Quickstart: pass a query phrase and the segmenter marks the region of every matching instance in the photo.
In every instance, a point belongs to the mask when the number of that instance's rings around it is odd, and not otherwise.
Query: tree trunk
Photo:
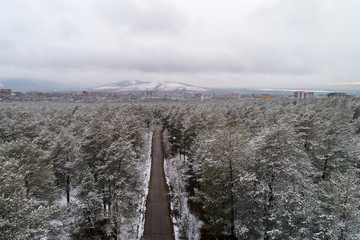
[[[274,172],[271,177],[271,179],[269,185],[268,184],[270,192],[268,202],[269,200],[269,208],[272,208],[274,199],[273,190],[273,183],[275,179],[275,177]]]
[[[70,177],[71,176],[67,175],[66,180],[66,189],[67,203],[69,206],[70,202]]]
[[[326,175],[327,166],[328,162],[328,156],[326,156],[323,169],[322,179],[324,180]]]
[[[230,169],[230,173],[229,177],[230,183],[230,200],[231,212],[230,210],[231,218],[231,237],[233,240],[236,239],[235,234],[235,213],[234,204],[233,187],[233,181],[232,166],[231,161],[229,165]]]
[[[346,190],[344,204],[342,218],[342,224],[340,236],[340,240],[343,240],[344,238],[344,231],[346,219],[347,216],[346,215],[347,209],[346,208],[348,200],[349,191],[350,179],[348,179],[346,186]]]
[[[330,156],[326,155],[323,169],[322,179],[324,180],[326,176],[326,172],[328,163],[329,157]],[[331,150],[330,149],[330,142],[328,142],[328,146],[327,151]]]
[[[230,129],[229,138],[229,163],[228,161],[229,167],[229,177],[230,203],[230,211],[231,235],[231,239],[234,240],[236,239],[235,232],[235,212],[234,205],[233,186],[233,176],[232,157],[232,134]]]
[[[274,195],[273,190],[273,186],[275,179],[275,174],[272,172],[270,180],[268,184],[269,190],[270,191],[269,194],[267,205],[264,206],[265,210],[266,211],[270,211],[273,207]],[[269,231],[267,230],[271,230],[271,225],[270,227],[271,221],[269,215],[266,215],[266,217],[264,217],[264,225],[265,227],[264,240],[268,240],[271,239],[267,232]],[[271,171],[273,172],[273,170]]]
[[[117,232],[116,235],[116,239],[119,240],[121,239],[121,229],[120,231],[121,225],[121,216],[119,212],[119,207],[117,202],[115,205],[116,207],[116,211],[115,209],[116,215],[116,226],[117,224],[116,228]]]
[[[26,193],[26,197],[29,198],[29,182],[27,178],[27,176],[25,176],[25,183]]]
[[[305,139],[304,148],[305,152],[308,152],[309,150],[309,129],[307,129],[306,132]],[[311,127],[310,123],[308,123],[307,127],[309,128]]]

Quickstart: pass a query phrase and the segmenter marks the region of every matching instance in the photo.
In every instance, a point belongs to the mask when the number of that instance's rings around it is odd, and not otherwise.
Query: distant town
[[[228,100],[239,100],[243,98],[263,99],[268,100],[277,98],[294,100],[299,99],[326,98],[339,98],[352,96],[342,92],[333,92],[318,94],[313,93],[315,92],[301,91],[293,91],[292,94],[274,94],[252,93],[240,94],[242,93],[222,93],[208,92],[204,93],[188,92],[170,92],[152,91],[130,92],[123,93],[115,92],[96,92],[98,91],[91,92],[85,91],[55,92],[37,92],[39,91],[20,92],[12,91],[12,89],[0,89],[0,101],[44,101],[85,102],[107,101],[111,102],[130,101],[148,101],[165,100],[176,101],[191,100],[204,101],[213,99]]]

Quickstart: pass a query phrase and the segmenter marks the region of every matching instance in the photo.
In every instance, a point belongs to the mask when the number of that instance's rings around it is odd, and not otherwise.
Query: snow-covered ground
[[[188,204],[188,194],[186,191],[186,173],[188,169],[187,159],[181,159],[179,155],[169,159],[165,159],[164,164],[164,168],[167,184],[168,184],[171,198],[171,202],[172,220],[174,224],[174,231],[176,240],[184,239],[193,240],[197,240],[201,238],[200,232],[203,222],[190,212]]]
[[[71,239],[70,234],[70,230],[75,221],[75,217],[73,213],[74,208],[78,202],[78,199],[76,198],[78,191],[78,189],[71,189],[70,194],[70,203],[68,206],[67,202],[67,198],[65,192],[62,193],[61,198],[56,201],[56,203],[59,207],[59,214],[56,219],[50,221],[50,225],[51,224],[53,229],[51,233],[51,236],[46,236],[41,238],[41,240],[47,240],[57,238],[55,239],[62,240],[69,240]]]
[[[151,159],[152,137],[152,132],[151,132],[147,134],[146,139],[146,152],[142,157],[142,163],[143,163],[141,176],[144,176],[142,187],[142,189],[143,195],[142,195],[140,207],[139,212],[140,213],[138,218],[136,222],[134,222],[138,228],[137,239],[141,239],[142,236],[144,231],[145,217],[146,205],[146,201],[148,194],[149,190],[148,187],[150,179],[151,165]]]

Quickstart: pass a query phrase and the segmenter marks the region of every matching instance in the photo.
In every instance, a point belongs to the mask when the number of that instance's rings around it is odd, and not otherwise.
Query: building
[[[12,90],[10,89],[1,89],[0,92],[0,94],[4,96],[7,95],[11,95],[12,94]]]
[[[10,89],[0,89],[0,98],[7,98],[11,96],[12,94],[12,90]]]
[[[263,94],[262,93],[261,98],[266,100],[270,100],[273,98],[268,94]]]
[[[154,99],[159,97],[157,96],[156,92],[152,91],[147,91],[141,94],[141,99],[145,100],[146,99]]]
[[[214,94],[195,94],[195,98],[201,101],[208,100],[212,99],[214,96]]]
[[[333,93],[328,93],[327,96],[328,97],[332,98],[337,97],[345,97],[348,95],[346,93],[340,92],[331,92]]]
[[[314,97],[314,92],[298,91],[294,91],[293,95],[295,99],[309,99]]]

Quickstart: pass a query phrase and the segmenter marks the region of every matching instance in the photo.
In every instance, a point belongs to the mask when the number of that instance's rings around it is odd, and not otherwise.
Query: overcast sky
[[[37,78],[86,85],[95,85],[125,80],[135,80],[178,81],[208,87],[292,88],[358,87],[360,83],[360,0],[157,0],[0,0],[0,78]]]

